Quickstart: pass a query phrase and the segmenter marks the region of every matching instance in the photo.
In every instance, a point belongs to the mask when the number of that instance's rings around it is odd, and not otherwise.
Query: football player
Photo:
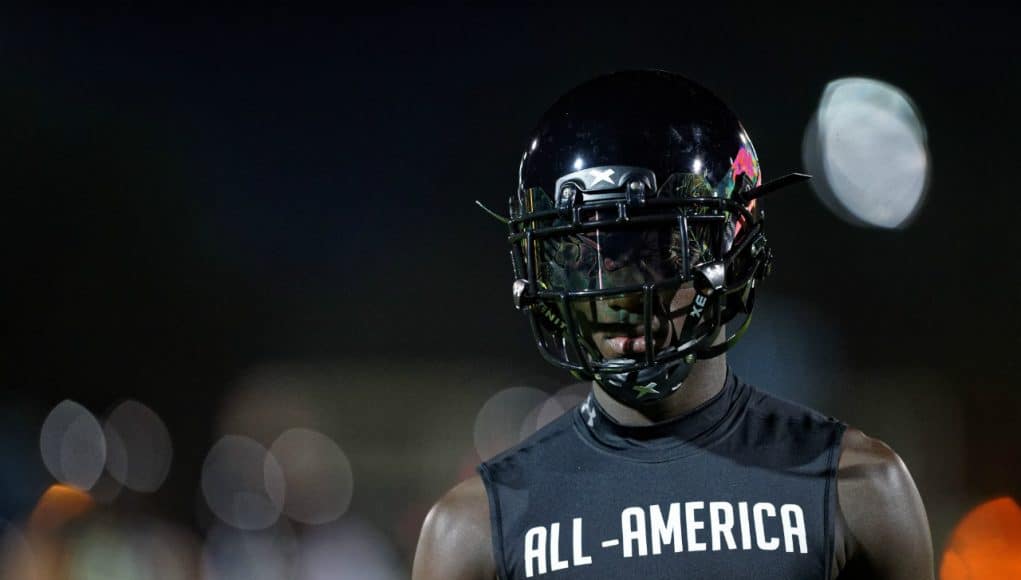
[[[756,288],[769,274],[773,256],[764,231],[763,196],[808,177],[796,173],[765,183],[752,141],[734,113],[707,89],[679,75],[661,71],[626,71],[595,78],[563,95],[541,118],[520,159],[518,188],[510,200],[509,226],[516,306],[526,313],[543,358],[593,385],[586,400],[522,442],[479,465],[477,475],[456,486],[437,502],[425,520],[414,562],[413,580],[500,579],[840,579],[932,580],[933,556],[925,508],[906,466],[889,446],[834,418],[771,395],[743,381],[727,366],[725,353],[749,326]]]

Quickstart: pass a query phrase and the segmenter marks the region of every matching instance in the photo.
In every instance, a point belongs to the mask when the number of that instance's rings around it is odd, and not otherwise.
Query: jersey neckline
[[[632,460],[651,462],[666,461],[697,453],[723,436],[742,405],[748,398],[746,385],[736,376],[728,365],[723,388],[711,398],[684,414],[661,422],[640,426],[619,424],[600,405],[592,393],[575,409],[573,423],[582,438],[600,450]]]

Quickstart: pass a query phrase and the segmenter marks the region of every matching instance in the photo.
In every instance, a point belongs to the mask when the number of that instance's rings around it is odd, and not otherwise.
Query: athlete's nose
[[[612,312],[616,322],[636,324],[641,323],[641,318],[644,312],[642,294],[635,292],[631,292],[624,295],[614,298],[607,303],[607,306]]]

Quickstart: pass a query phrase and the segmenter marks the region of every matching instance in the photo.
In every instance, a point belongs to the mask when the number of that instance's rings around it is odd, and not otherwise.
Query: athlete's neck
[[[710,399],[721,391],[726,382],[726,354],[696,362],[680,389],[659,401],[652,404],[643,405],[639,408],[630,407],[614,399],[596,382],[592,383],[593,393],[600,406],[616,423],[632,426],[639,426],[664,421],[685,414]]]

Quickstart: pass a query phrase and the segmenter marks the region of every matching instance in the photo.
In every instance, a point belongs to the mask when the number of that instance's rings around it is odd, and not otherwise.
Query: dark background
[[[730,359],[745,379],[850,422],[895,447],[913,471],[929,511],[937,557],[955,523],[973,506],[994,497],[1019,493],[1021,396],[1017,391],[1018,200],[1016,25],[1005,9],[933,5],[831,3],[800,11],[676,2],[667,4],[348,7],[328,15],[285,5],[209,12],[177,8],[145,13],[129,6],[87,11],[39,7],[0,9],[0,138],[3,291],[1,516],[14,521],[25,516],[51,481],[38,456],[38,428],[51,407],[69,397],[99,415],[124,398],[138,399],[160,414],[174,439],[174,465],[163,488],[150,496],[118,499],[202,533],[197,475],[237,386],[256,369],[329,369],[342,376],[323,398],[355,473],[352,510],[386,536],[407,568],[424,510],[472,466],[472,421],[481,404],[500,388],[527,384],[551,392],[571,379],[541,362],[524,321],[512,308],[504,228],[473,206],[476,198],[501,209],[515,184],[517,161],[533,123],[558,94],[597,74],[623,68],[663,68],[683,73],[712,88],[738,112],[755,143],[767,179],[801,167],[801,138],[827,81],[862,75],[893,83],[912,97],[928,130],[932,169],[928,202],[906,230],[886,231],[849,226],[826,210],[806,186],[768,200],[769,229],[778,264],[763,293],[764,315]]]

